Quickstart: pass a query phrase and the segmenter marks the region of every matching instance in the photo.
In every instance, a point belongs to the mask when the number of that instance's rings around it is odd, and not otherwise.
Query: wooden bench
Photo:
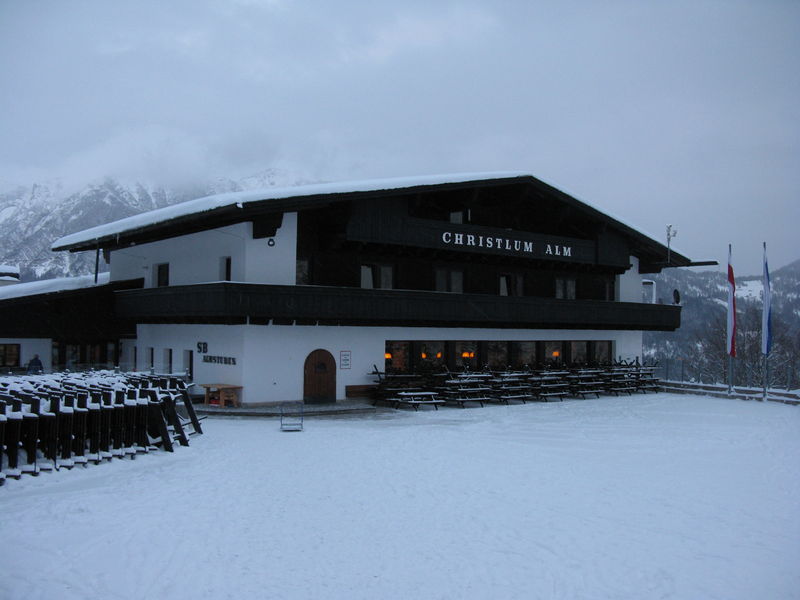
[[[552,392],[543,392],[538,394],[536,398],[543,398],[547,401],[547,399],[552,398],[558,398],[561,402],[568,393],[567,391],[554,391]]]
[[[420,406],[431,405],[438,411],[438,406],[444,404],[444,400],[440,400],[435,392],[426,392],[401,392],[394,398],[395,406],[406,405],[413,407],[415,411],[418,410]]]
[[[556,398],[561,401],[567,396],[569,392],[567,383],[542,383],[535,391],[537,400],[543,399],[547,402],[549,398]]]
[[[367,384],[365,385],[349,385],[345,386],[345,394],[346,398],[373,398],[379,386],[372,384]]]

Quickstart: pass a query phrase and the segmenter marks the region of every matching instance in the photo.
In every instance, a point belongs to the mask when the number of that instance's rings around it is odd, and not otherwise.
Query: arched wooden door
[[[304,368],[304,401],[308,403],[317,403],[336,402],[336,366],[333,356],[327,351],[323,349],[317,349],[309,354],[305,361]]]

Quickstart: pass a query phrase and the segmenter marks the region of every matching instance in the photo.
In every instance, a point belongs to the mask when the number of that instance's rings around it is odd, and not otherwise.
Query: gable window
[[[436,268],[435,271],[435,286],[436,291],[459,293],[463,293],[463,271],[458,269]]]
[[[361,288],[368,289],[393,289],[393,266],[384,264],[362,264],[360,273],[361,281]]]
[[[163,263],[155,265],[154,270],[154,283],[156,287],[165,287],[169,285],[169,263]]]
[[[501,274],[499,277],[499,294],[502,296],[522,296],[524,293],[524,278],[522,274]]]
[[[574,300],[576,297],[576,279],[573,277],[560,277],[555,279],[555,297],[558,299],[570,299]]]

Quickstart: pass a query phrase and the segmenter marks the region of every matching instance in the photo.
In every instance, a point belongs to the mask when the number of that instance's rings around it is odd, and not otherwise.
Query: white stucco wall
[[[617,296],[616,300],[624,302],[642,302],[642,277],[639,271],[639,259],[631,255],[630,260],[631,268],[618,277],[617,286]]]
[[[166,348],[173,348],[173,371],[182,371],[189,366],[183,363],[184,351],[194,351],[194,383],[223,383],[243,386],[242,403],[256,403],[303,399],[303,370],[306,357],[315,349],[324,349],[331,353],[337,365],[336,398],[345,398],[345,386],[374,383],[370,373],[375,365],[383,369],[385,340],[503,340],[507,341],[548,340],[613,340],[614,357],[630,360],[641,356],[641,332],[580,330],[534,330],[359,327],[224,325],[138,325],[138,370],[148,370],[149,347],[154,349],[155,370],[161,372],[166,368],[161,359]],[[206,343],[207,355],[235,359],[236,364],[204,363],[197,343]],[[350,351],[350,369],[342,369],[341,352]]]
[[[282,225],[274,238],[252,239],[252,223],[242,223],[113,251],[110,258],[111,281],[115,281],[145,277],[145,287],[155,287],[155,265],[169,262],[169,285],[182,285],[222,280],[221,259],[226,256],[231,256],[231,281],[255,283],[295,284],[297,219],[296,213],[284,214]]]
[[[250,236],[250,223],[243,223],[221,228],[131,247],[111,252],[111,281],[145,277],[145,287],[154,287],[154,264],[169,263],[169,285],[180,285],[221,280],[220,267],[220,257],[232,256],[232,280],[244,281],[244,249],[246,238]]]
[[[296,281],[297,217],[297,213],[285,213],[283,217],[283,222],[273,238],[257,239],[252,239],[252,235],[245,241],[244,277],[241,281],[252,283],[263,283],[287,285],[294,285]]]
[[[52,339],[48,338],[0,338],[0,344],[20,344],[20,367],[25,367],[35,354],[38,354],[43,366],[44,372],[50,372],[52,369]]]
[[[243,374],[243,333],[246,325],[199,325],[139,324],[137,328],[137,371],[149,371],[149,349],[153,348],[155,372],[166,372],[167,366],[164,362],[164,350],[171,348],[173,357],[172,372],[183,372],[190,367],[186,361],[191,350],[194,367],[194,380],[195,384],[210,383],[222,383],[234,385],[245,385]],[[233,358],[237,364],[203,362],[203,355],[207,356]],[[198,344],[204,344],[205,353],[199,351]]]

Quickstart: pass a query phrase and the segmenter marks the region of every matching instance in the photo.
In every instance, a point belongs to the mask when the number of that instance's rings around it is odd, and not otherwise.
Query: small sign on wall
[[[339,363],[340,365],[340,369],[351,369],[351,351],[347,350],[342,350],[344,351],[340,351],[340,359]]]

